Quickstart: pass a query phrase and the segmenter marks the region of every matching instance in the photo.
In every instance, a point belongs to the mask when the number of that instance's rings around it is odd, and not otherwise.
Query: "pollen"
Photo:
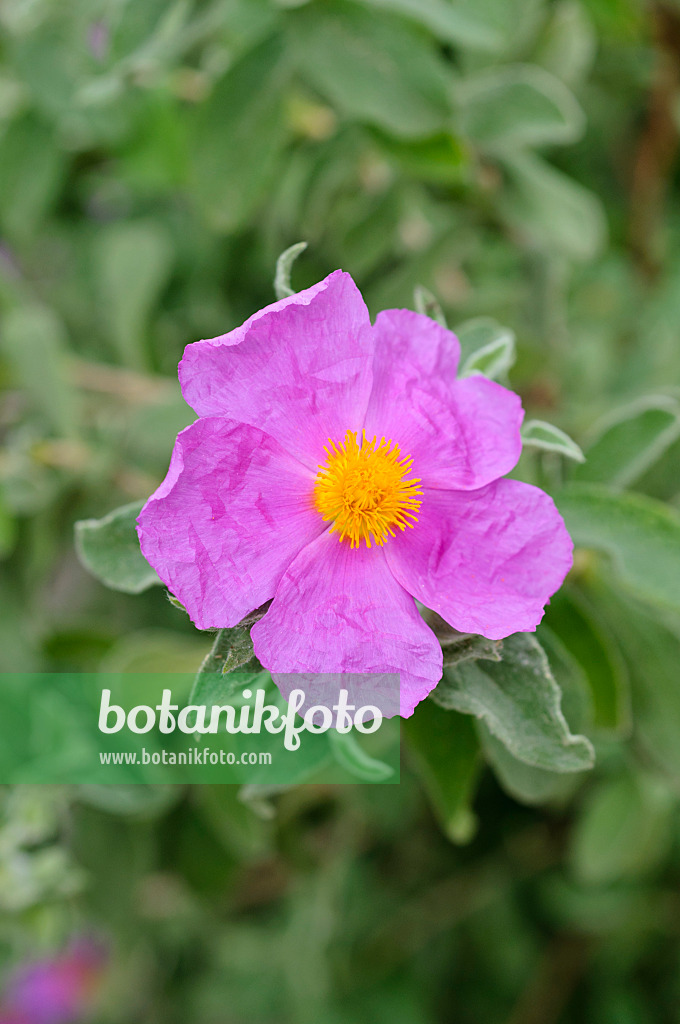
[[[402,531],[416,523],[422,495],[419,479],[410,477],[412,459],[401,455],[398,445],[384,438],[368,440],[364,430],[360,444],[357,440],[357,432],[348,430],[344,440],[338,445],[330,439],[324,449],[327,456],[325,464],[320,465],[315,484],[315,504],[324,521],[334,521],[330,533],[338,532],[340,541],[349,540],[352,548],[359,547],[363,540],[369,549],[373,541],[381,547],[389,537],[395,537],[397,529]]]

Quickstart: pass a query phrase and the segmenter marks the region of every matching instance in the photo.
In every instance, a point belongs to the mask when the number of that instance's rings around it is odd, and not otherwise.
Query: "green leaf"
[[[469,12],[461,10],[444,0],[357,0],[367,5],[393,12],[411,18],[429,30],[442,41],[458,44],[472,50],[491,51],[499,48],[502,43],[502,37],[494,27],[484,22],[482,18],[476,17],[474,11]]]
[[[423,609],[422,614],[424,619],[437,638],[442,648],[444,665],[454,665],[463,661],[479,659],[485,659],[500,662],[503,642],[491,640],[480,635],[460,632],[449,625],[441,616],[429,609]]]
[[[274,289],[277,301],[295,294],[294,290],[291,286],[291,275],[292,267],[296,259],[307,247],[308,243],[304,241],[294,244],[284,251],[277,259],[274,283]]]
[[[572,734],[560,708],[561,692],[550,670],[546,655],[533,635],[520,633],[504,639],[502,659],[498,664],[488,661],[466,662],[444,670],[444,677],[431,696],[439,705],[481,718],[490,730],[515,757],[527,764],[557,772],[581,771],[593,767],[594,755],[590,742],[583,736]]]
[[[577,547],[604,551],[610,556],[623,583],[641,597],[680,610],[680,516],[663,504],[643,495],[614,493],[598,485],[573,483],[564,488],[555,495],[555,502]]]
[[[211,705],[227,698],[233,691],[233,684],[226,676],[238,669],[249,671],[260,671],[260,667],[254,658],[253,645],[250,634],[250,629],[266,612],[268,604],[248,615],[236,626],[219,630],[216,635],[213,645],[200,667],[196,676],[190,699],[190,703]]]
[[[100,289],[108,326],[118,355],[126,366],[140,369],[148,367],[150,360],[146,334],[149,316],[170,273],[172,262],[172,244],[164,229],[152,220],[113,224],[99,229],[95,254]]]
[[[102,810],[109,814],[138,817],[147,820],[158,818],[165,814],[181,798],[182,788],[174,785],[150,785],[138,784],[98,785],[82,784],[74,787],[74,796],[80,802]]]
[[[574,478],[580,481],[590,481],[610,484],[611,488],[621,489],[631,486],[662,457],[667,450],[680,436],[680,403],[671,396],[659,395],[644,398],[615,411],[594,427],[595,438],[587,449],[587,463],[575,471]]]
[[[472,839],[476,826],[470,805],[479,771],[479,745],[473,724],[468,718],[451,711],[446,711],[426,699],[417,706],[413,716],[402,721],[402,730],[417,773],[420,777],[444,832],[453,842],[464,843]]]
[[[531,44],[532,39],[544,15],[544,0],[454,0],[455,7],[458,12],[474,18],[496,34],[499,40],[498,51],[513,54],[526,50]]]
[[[589,596],[609,622],[625,655],[631,679],[636,739],[643,749],[647,759],[674,780],[677,787],[680,782],[680,688],[678,684],[678,667],[680,663],[680,623],[675,616],[667,621],[657,613],[624,595],[605,580],[592,581]]]
[[[380,147],[402,175],[438,185],[459,186],[466,184],[471,176],[472,164],[472,154],[468,145],[461,139],[447,131],[422,139],[398,139],[383,132],[374,131]]]
[[[477,727],[484,755],[503,789],[513,798],[530,806],[563,800],[572,794],[581,781],[581,776],[577,773],[568,774],[553,772],[528,765],[512,755],[504,744],[493,735],[482,721],[477,721]]]
[[[336,761],[352,775],[364,782],[375,783],[383,782],[394,774],[393,769],[385,763],[370,756],[361,746],[353,733],[339,733],[333,728],[327,733],[332,753]]]
[[[576,462],[583,462],[585,458],[581,449],[566,433],[556,426],[541,420],[531,419],[524,424],[521,431],[522,440],[524,447],[533,447],[543,450],[555,452]]]
[[[81,520],[75,524],[75,543],[78,556],[82,564],[99,580],[112,589],[134,594],[140,593],[152,586],[161,583],[155,571],[142,556],[136,531],[136,519],[144,502],[135,502],[117,509],[100,519]]]
[[[302,75],[347,117],[376,125],[397,136],[421,138],[440,132],[449,127],[452,111],[449,95],[452,74],[431,40],[401,20],[384,17],[357,5],[339,2],[328,2],[304,8],[296,17],[293,38],[298,66]]]
[[[249,222],[274,180],[288,133],[282,100],[290,72],[279,39],[273,37],[252,50],[234,64],[217,84],[207,102],[202,103],[197,113],[192,148],[192,189],[195,200],[212,228],[221,232],[234,232]]]
[[[461,377],[466,377],[475,374],[481,374],[492,380],[505,379],[516,358],[515,333],[509,328],[503,327],[491,318],[481,317],[466,322],[455,330],[461,343],[462,352],[467,355],[462,364]]]
[[[586,675],[593,705],[593,723],[596,727],[626,733],[630,726],[630,702],[629,681],[625,663],[616,641],[596,605],[574,588],[563,587],[561,591],[552,597],[544,620],[560,638],[568,650],[579,662]]]
[[[574,259],[587,260],[597,254],[604,242],[606,227],[602,206],[598,197],[535,155],[527,152],[503,153],[502,163],[508,174],[508,183],[499,204],[500,211],[519,238],[529,245],[556,251]]]
[[[446,319],[439,302],[433,293],[421,285],[417,285],[414,291],[414,305],[417,312],[423,315],[429,316],[445,328],[447,327]]]
[[[27,306],[9,309],[0,328],[0,341],[3,353],[12,370],[17,382],[56,432],[64,436],[73,435],[77,428],[78,396],[67,375],[68,342],[63,325],[50,308],[39,306]]]
[[[464,661],[480,659],[494,661],[501,661],[503,642],[490,640],[484,637],[473,634],[461,634],[454,639],[441,639],[444,666],[452,666]]]
[[[478,74],[459,83],[455,95],[461,109],[461,125],[463,133],[488,151],[496,151],[509,148],[571,142],[582,134],[585,122],[584,114],[570,90],[559,80],[537,66],[529,65],[511,65]]]
[[[56,141],[53,130],[31,114],[15,121],[8,126],[2,137],[2,159],[0,163],[0,223],[3,233],[11,239],[23,240],[33,234],[55,198],[64,173],[67,157]]]
[[[593,884],[604,884],[636,878],[649,872],[665,855],[670,844],[674,799],[666,786],[659,780],[639,772],[635,777],[629,774],[603,781],[592,791],[576,824],[572,840],[571,860],[574,871],[582,881]]]
[[[597,35],[584,5],[577,0],[561,0],[552,9],[552,15],[543,33],[534,59],[553,74],[571,86],[579,84],[588,73],[594,60],[597,48]]]
[[[592,723],[593,709],[589,686],[583,667],[557,635],[546,624],[542,623],[538,627],[536,637],[547,655],[550,668],[562,695],[561,705],[562,711],[572,730],[582,732]]]

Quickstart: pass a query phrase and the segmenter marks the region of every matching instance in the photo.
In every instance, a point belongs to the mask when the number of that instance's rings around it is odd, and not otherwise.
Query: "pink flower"
[[[519,631],[533,631],[571,565],[572,543],[550,497],[534,486],[501,478],[517,464],[521,449],[522,404],[514,393],[480,375],[456,380],[460,349],[456,336],[427,317],[407,310],[382,311],[372,326],[363,300],[350,276],[338,270],[317,285],[265,308],[227,335],[189,345],[179,366],[184,397],[200,418],[178,435],[167,477],[144,506],[137,523],[143,554],[201,629],[232,626],[273,597],[268,613],[251,629],[255,654],[271,673],[400,673],[402,715],[407,717],[441,678],[443,652],[418,611],[414,597],[457,629],[498,639]]]
[[[63,953],[29,963],[19,968],[8,980],[0,1005],[0,1024],[73,1024],[87,1013],[101,981],[106,956],[102,947],[92,939],[83,938],[76,941]]]

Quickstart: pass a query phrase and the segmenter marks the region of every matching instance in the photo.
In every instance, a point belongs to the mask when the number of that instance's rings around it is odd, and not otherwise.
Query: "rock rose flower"
[[[65,952],[21,965],[9,978],[0,1002],[0,1024],[72,1024],[84,1018],[91,1008],[93,999],[101,983],[107,958],[104,948],[92,938],[77,939]]]
[[[551,498],[536,487],[502,477],[515,467],[521,452],[522,407],[516,394],[480,375],[456,380],[460,349],[455,335],[427,317],[408,310],[384,310],[372,325],[361,295],[349,275],[338,270],[313,287],[264,308],[229,334],[188,345],[178,371],[184,396],[199,418],[178,435],[167,477],[140,512],[138,528],[143,554],[200,628],[229,627],[272,598],[270,609],[252,629],[255,654],[276,679],[276,673],[399,673],[401,714],[407,717],[442,677],[442,647],[418,611],[415,598],[458,630],[495,639],[537,628],[546,603],[571,567],[572,543]]]

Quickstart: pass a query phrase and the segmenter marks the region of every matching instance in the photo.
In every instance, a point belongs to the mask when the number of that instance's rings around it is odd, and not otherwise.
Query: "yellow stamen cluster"
[[[324,449],[327,455],[326,464],[320,465],[315,484],[315,505],[325,521],[334,521],[331,532],[339,532],[340,542],[348,538],[352,548],[358,547],[363,539],[369,549],[372,539],[381,547],[389,536],[395,536],[395,528],[402,530],[415,524],[421,503],[420,479],[408,479],[412,463],[412,458],[402,458],[399,447],[383,437],[379,443],[375,436],[369,441],[363,431],[361,443],[357,443],[357,432],[348,430],[343,442],[337,445],[330,439]]]

